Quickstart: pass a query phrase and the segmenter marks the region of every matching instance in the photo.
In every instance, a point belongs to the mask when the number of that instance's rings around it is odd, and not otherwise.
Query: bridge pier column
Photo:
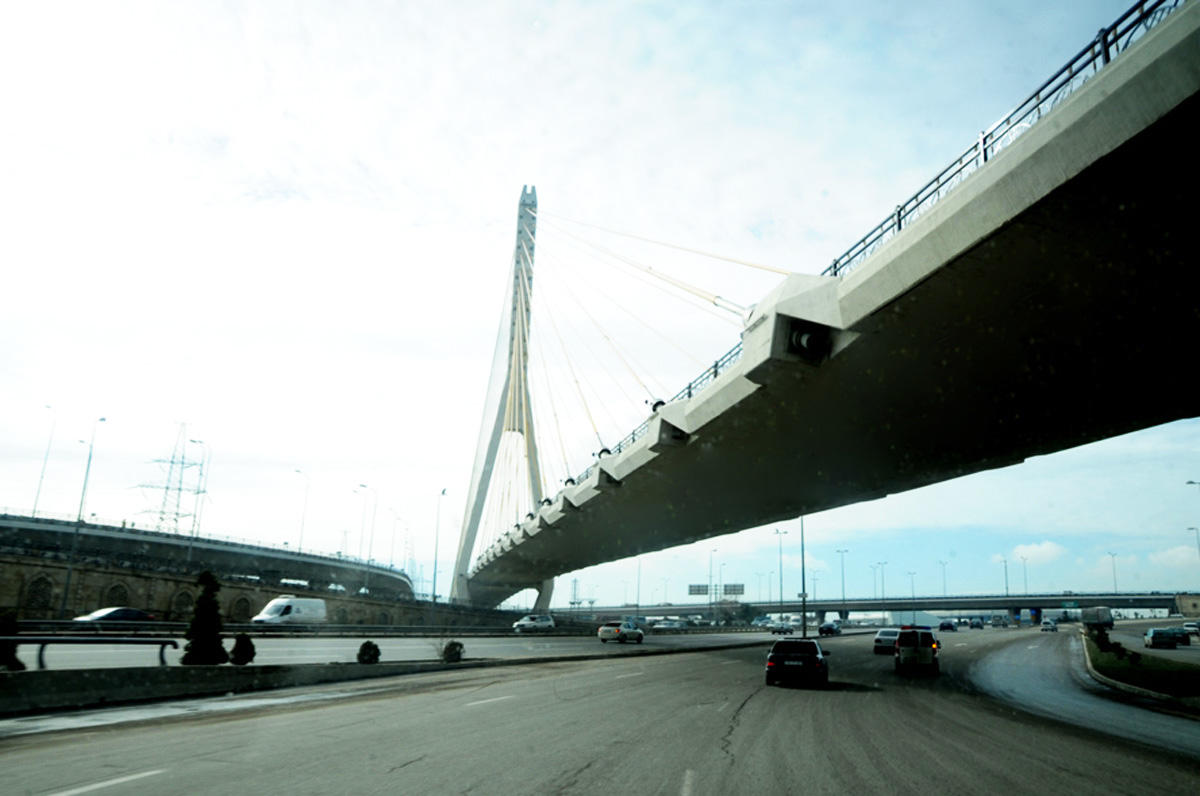
[[[554,586],[554,579],[550,578],[542,582],[538,589],[538,596],[534,606],[534,611],[541,613],[549,613],[550,607],[550,603]]]

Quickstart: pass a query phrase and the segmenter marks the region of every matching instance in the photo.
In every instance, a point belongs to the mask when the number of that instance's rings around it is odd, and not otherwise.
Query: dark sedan
[[[775,641],[766,660],[765,681],[768,686],[783,682],[802,681],[824,685],[828,683],[829,671],[827,657],[830,653],[822,649],[818,642],[812,639],[788,639]]]

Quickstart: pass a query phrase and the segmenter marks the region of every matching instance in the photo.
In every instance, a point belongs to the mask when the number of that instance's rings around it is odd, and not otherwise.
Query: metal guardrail
[[[166,666],[165,651],[167,647],[178,649],[178,644],[174,639],[88,636],[84,637],[66,636],[39,636],[20,635],[0,637],[0,644],[9,643],[16,645],[38,644],[38,670],[46,670],[44,654],[46,647],[51,644],[100,645],[159,645],[159,665]]]
[[[894,212],[841,255],[822,274],[829,276],[841,276],[853,269],[909,223],[931,207],[998,152],[1005,148],[1034,124],[1186,0],[1150,0],[1136,3],[1111,25],[1101,29],[1094,40],[1080,51],[1013,110],[980,134],[977,141],[912,196],[897,206]]]

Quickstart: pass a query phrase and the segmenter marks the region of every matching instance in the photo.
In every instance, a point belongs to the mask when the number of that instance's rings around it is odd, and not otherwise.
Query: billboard
[[[707,584],[689,584],[688,589],[688,595],[693,596],[697,595],[704,596],[708,596],[709,588]]]
[[[725,584],[723,590],[723,596],[739,596],[744,595],[744,584]]]

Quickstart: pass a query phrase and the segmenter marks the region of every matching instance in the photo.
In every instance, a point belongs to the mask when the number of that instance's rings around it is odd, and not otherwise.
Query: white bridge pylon
[[[516,243],[506,290],[505,311],[501,319],[481,428],[464,515],[464,521],[457,552],[451,598],[455,602],[470,602],[468,574],[478,534],[485,520],[497,521],[514,510],[523,511],[542,502],[543,493],[528,380],[529,341],[537,213],[536,188],[524,186],[518,208]],[[548,611],[553,588],[553,578],[537,583],[538,593],[535,610]],[[496,472],[498,454],[502,448],[519,461],[514,484],[511,473]]]

